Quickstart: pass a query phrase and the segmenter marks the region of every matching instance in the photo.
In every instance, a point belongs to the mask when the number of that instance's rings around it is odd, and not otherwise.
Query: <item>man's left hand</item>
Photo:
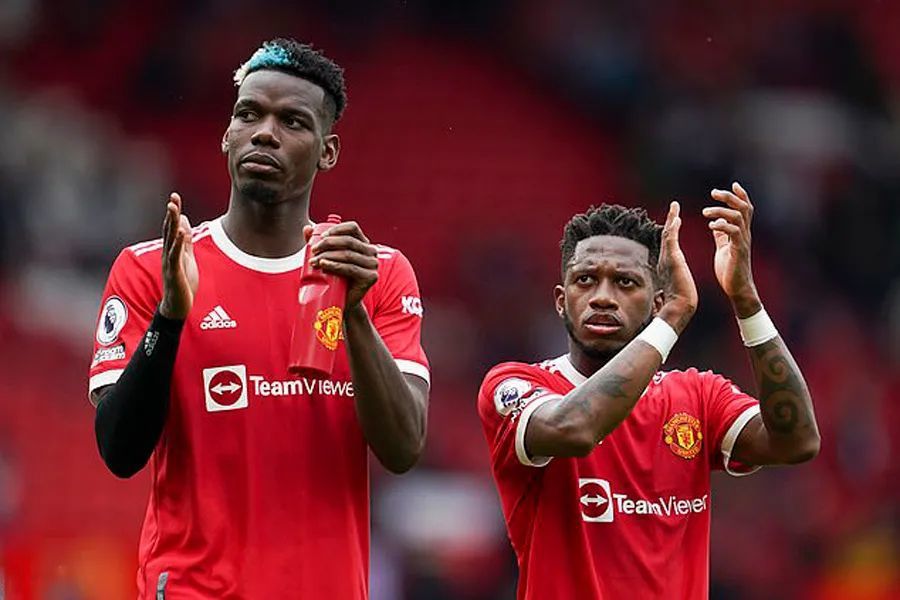
[[[319,242],[310,248],[312,266],[321,269],[325,272],[343,277],[347,280],[348,285],[345,310],[357,307],[366,293],[378,281],[378,270],[377,247],[369,241],[355,221],[348,221],[336,225],[327,231]],[[303,230],[308,243],[313,228],[309,226]]]
[[[711,191],[711,197],[726,206],[713,206],[704,208],[701,214],[710,220],[708,225],[712,231],[716,248],[714,263],[715,274],[719,283],[734,305],[740,318],[750,316],[761,308],[753,279],[751,264],[751,224],[754,208],[746,191],[739,183],[734,182],[731,192],[715,189]]]

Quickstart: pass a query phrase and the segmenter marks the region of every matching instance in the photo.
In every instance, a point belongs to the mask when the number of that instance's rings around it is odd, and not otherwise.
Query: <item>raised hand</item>
[[[163,242],[162,262],[163,296],[159,309],[162,316],[172,319],[185,319],[190,311],[199,283],[199,274],[193,251],[191,229],[188,218],[181,213],[182,201],[179,194],[172,193],[168,201],[162,230]]]
[[[711,191],[711,197],[726,206],[713,206],[704,208],[702,214],[709,219],[709,227],[712,231],[716,249],[714,261],[714,269],[718,282],[737,310],[739,317],[743,318],[751,315],[761,308],[752,275],[751,260],[751,224],[754,208],[746,191],[739,183],[734,182],[731,192],[715,189]]]
[[[667,321],[680,336],[696,310],[698,302],[698,295],[694,280],[679,242],[679,235],[682,222],[680,215],[680,204],[674,200],[670,205],[662,235],[658,267],[658,272],[663,284],[664,302],[658,316]]]
[[[348,285],[346,301],[346,308],[352,308],[359,304],[366,293],[378,280],[378,268],[377,249],[362,232],[358,224],[353,221],[348,221],[336,225],[327,231],[321,240],[310,249],[313,257],[311,261],[311,265],[326,272],[344,277]],[[304,231],[308,243],[313,228],[308,227]]]

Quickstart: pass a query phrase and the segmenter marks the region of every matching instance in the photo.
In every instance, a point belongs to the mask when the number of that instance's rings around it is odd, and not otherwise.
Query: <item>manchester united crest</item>
[[[703,436],[700,421],[688,413],[680,412],[672,416],[663,428],[665,442],[673,453],[685,459],[691,459],[697,456],[701,449]]]
[[[339,341],[342,337],[342,309],[337,306],[333,306],[326,309],[320,310],[317,314],[316,322],[314,324],[314,328],[316,332],[316,338],[327,348],[332,351],[336,350]]]

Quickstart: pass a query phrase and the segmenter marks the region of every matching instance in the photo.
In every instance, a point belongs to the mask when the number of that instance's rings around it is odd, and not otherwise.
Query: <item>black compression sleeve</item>
[[[172,373],[184,321],[164,318],[157,310],[146,332],[117,383],[104,390],[97,407],[95,421],[95,432],[100,453],[109,470],[119,477],[126,478],[135,474],[146,464],[160,438],[166,419],[168,408]]]

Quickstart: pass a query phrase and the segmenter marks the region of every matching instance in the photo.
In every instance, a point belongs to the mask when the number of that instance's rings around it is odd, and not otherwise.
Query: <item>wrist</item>
[[[647,326],[635,339],[643,341],[658,351],[661,357],[661,364],[666,361],[671,350],[678,338],[677,332],[673,329],[669,323],[659,317],[655,317]]]
[[[163,311],[162,303],[157,309],[151,320],[150,329],[166,333],[172,333],[179,334],[183,328],[185,323],[185,318],[175,318],[167,316]]]
[[[738,318],[738,324],[742,340],[746,347],[754,347],[765,343],[775,338],[779,335],[777,329],[769,316],[760,304],[760,309],[751,316],[744,318]]]
[[[660,319],[672,328],[677,335],[681,335],[695,312],[695,308],[674,306],[669,302],[660,309],[655,318]]]
[[[763,306],[755,288],[751,288],[743,292],[731,296],[730,300],[737,319],[744,319],[753,316],[762,310]]]
[[[359,302],[352,305],[346,305],[343,314],[343,318],[345,322],[361,322],[368,319],[368,314],[363,303]]]

